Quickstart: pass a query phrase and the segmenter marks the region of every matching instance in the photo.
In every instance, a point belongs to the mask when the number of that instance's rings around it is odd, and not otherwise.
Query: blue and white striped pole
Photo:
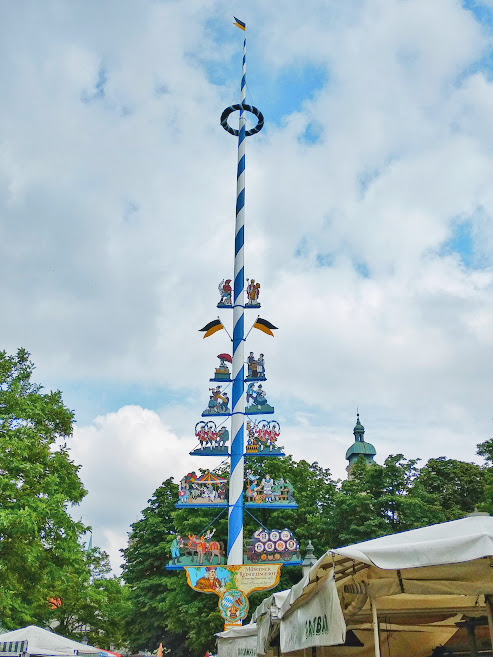
[[[244,416],[245,407],[244,384],[244,236],[245,192],[245,155],[246,123],[244,110],[240,110],[238,144],[237,190],[235,235],[233,326],[233,355],[232,366],[233,388],[232,392],[231,459],[229,491],[228,554],[228,565],[239,565],[243,563],[243,503],[244,481]],[[246,36],[245,34],[243,49],[242,77],[241,82],[241,104],[246,102]]]
[[[241,103],[230,106],[223,111],[220,121],[222,127],[229,133],[238,137],[237,197],[236,204],[234,280],[233,301],[233,349],[232,372],[233,381],[231,437],[231,460],[229,490],[228,547],[228,565],[243,565],[243,504],[244,482],[244,427],[245,409],[244,386],[244,226],[245,200],[245,138],[261,131],[264,123],[263,114],[256,108],[246,104],[246,35],[244,36],[241,90]],[[239,129],[237,130],[229,126],[227,121],[230,114],[240,109]],[[246,131],[245,111],[248,111],[257,117],[257,126]],[[245,23],[235,18],[235,24],[245,31]]]

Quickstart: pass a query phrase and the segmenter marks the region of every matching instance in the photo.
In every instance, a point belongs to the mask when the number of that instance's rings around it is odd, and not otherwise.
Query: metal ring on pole
[[[227,121],[229,116],[235,111],[247,111],[253,114],[257,117],[257,124],[255,128],[246,131],[245,135],[250,136],[259,132],[263,128],[264,122],[264,118],[261,112],[256,107],[246,104],[239,103],[241,104],[236,104],[229,107],[224,110],[221,116],[220,121],[221,126],[230,134],[237,136],[239,135],[239,131],[229,126]]]

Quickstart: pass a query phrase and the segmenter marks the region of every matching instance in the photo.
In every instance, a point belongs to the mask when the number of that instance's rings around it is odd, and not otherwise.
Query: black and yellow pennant
[[[199,331],[204,333],[204,339],[212,335],[216,332],[224,328],[224,327],[219,319],[211,321],[207,324],[201,329]]]
[[[277,327],[267,320],[258,317],[253,326],[255,328],[269,335],[274,336],[273,330],[275,330],[279,327]]]

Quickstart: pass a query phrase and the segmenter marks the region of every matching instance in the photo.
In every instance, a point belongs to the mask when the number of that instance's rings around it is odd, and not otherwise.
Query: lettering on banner
[[[309,599],[305,603],[300,605],[281,619],[280,632],[280,642],[281,652],[286,653],[291,652],[309,647],[341,645],[345,642],[346,627],[334,579],[333,572],[330,572],[326,579],[319,583]]]
[[[314,636],[319,636],[324,634],[328,634],[328,621],[327,616],[325,613],[324,615],[315,617],[311,619],[307,619],[305,623],[305,639],[308,639]]]
[[[239,647],[237,651],[238,657],[257,657],[257,654],[256,649],[249,647]]]

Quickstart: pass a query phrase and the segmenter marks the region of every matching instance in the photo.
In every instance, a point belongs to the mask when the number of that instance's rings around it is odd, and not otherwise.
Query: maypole
[[[228,565],[243,564],[243,503],[244,481],[244,414],[245,408],[244,385],[244,244],[245,192],[245,157],[246,125],[245,112],[241,108],[239,116],[237,182],[234,270],[233,310],[233,357],[232,366],[233,388],[232,394],[231,453],[231,462],[229,496],[228,545]],[[243,53],[241,87],[241,104],[246,104],[246,30],[244,24],[242,28],[245,32],[243,47]],[[241,25],[235,17],[236,25]]]
[[[245,457],[284,457],[283,448],[277,444],[280,433],[279,422],[262,418],[256,421],[251,417],[273,414],[275,410],[268,402],[263,384],[267,380],[264,355],[251,352],[245,360],[245,310],[261,308],[258,299],[261,284],[245,277],[244,262],[245,228],[245,138],[262,130],[264,120],[260,110],[246,103],[246,24],[235,17],[235,25],[244,31],[241,88],[241,102],[225,109],[220,118],[221,127],[238,138],[235,232],[234,249],[234,281],[228,278],[219,284],[220,298],[217,308],[233,310],[232,356],[226,352],[218,353],[219,364],[210,380],[215,384],[209,391],[208,407],[202,412],[203,420],[196,424],[194,432],[200,444],[189,454],[211,457],[230,457],[229,480],[224,478],[224,471],[215,474],[207,469],[198,476],[195,472],[189,473],[180,480],[177,508],[215,508],[220,513],[196,534],[185,537],[175,533],[170,548],[172,558],[166,568],[173,569],[185,568],[189,585],[197,591],[216,594],[219,598],[218,606],[227,626],[240,625],[248,612],[248,596],[251,592],[272,589],[279,581],[281,566],[301,564],[298,542],[288,528],[268,529],[251,514],[250,510],[264,509],[297,508],[291,483],[280,477],[274,481],[268,470],[255,464],[245,473]],[[224,543],[216,537],[212,526],[227,509],[228,515],[227,566],[224,557]],[[248,540],[244,541],[244,509],[260,526]],[[218,317],[201,328],[205,339],[226,327]],[[257,316],[252,327],[272,336],[276,327],[270,322]],[[235,110],[240,112],[238,130],[228,125],[228,118]],[[257,119],[256,127],[246,130],[246,113],[252,113]],[[231,435],[224,424],[231,415]],[[228,390],[232,383],[231,410]]]
[[[246,24],[234,17],[235,25],[244,31],[241,88],[241,103],[226,108],[221,115],[221,125],[229,133],[238,137],[237,183],[236,206],[233,301],[233,353],[232,366],[233,388],[232,394],[231,455],[228,520],[228,565],[243,564],[244,448],[245,410],[244,382],[245,378],[244,365],[244,285],[245,281],[244,270],[244,244],[245,198],[245,171],[246,167],[245,150],[246,137],[253,135],[262,129],[264,121],[261,112],[256,108],[246,104]],[[230,113],[240,110],[238,131],[232,128],[227,123]],[[246,110],[257,117],[257,127],[247,131],[245,114]],[[259,307],[257,303],[249,307]]]

